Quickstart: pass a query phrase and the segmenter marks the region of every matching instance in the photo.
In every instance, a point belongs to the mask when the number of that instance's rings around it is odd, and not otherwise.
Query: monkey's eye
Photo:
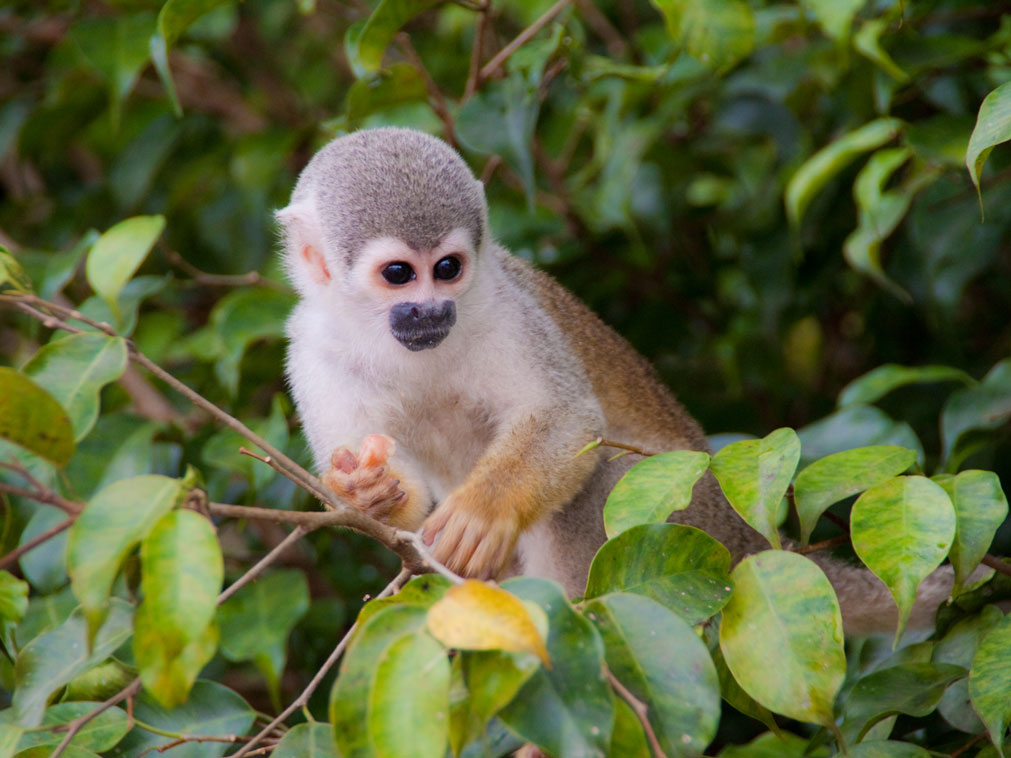
[[[459,274],[461,270],[461,261],[455,256],[448,256],[439,260],[435,265],[433,271],[433,275],[436,280],[448,281],[456,278]]]
[[[412,267],[408,263],[399,261],[388,264],[380,273],[388,283],[396,285],[403,285],[415,278],[415,273]]]

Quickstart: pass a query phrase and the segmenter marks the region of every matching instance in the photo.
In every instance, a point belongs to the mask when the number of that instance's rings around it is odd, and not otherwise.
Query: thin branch
[[[257,577],[289,547],[311,531],[313,527],[299,525],[259,561],[244,573],[241,577],[219,594],[217,601],[218,605],[222,604],[244,586]]]
[[[483,55],[484,41],[490,13],[490,6],[486,3],[485,8],[481,11],[477,21],[474,44],[472,48],[468,76],[461,102],[468,100],[477,90],[480,68],[480,62]]]
[[[494,75],[507,59],[549,23],[570,4],[573,0],[559,0],[539,18],[524,30],[498,53],[480,70],[477,85]]]
[[[56,507],[62,510],[70,516],[75,516],[79,514],[84,505],[66,499],[34,477],[28,469],[12,458],[9,462],[0,462],[0,469],[4,469],[17,474],[23,478],[31,485],[31,489],[21,488],[11,485],[0,483],[0,491],[5,491],[11,494],[30,498]]]
[[[799,546],[792,548],[792,551],[802,555],[806,555],[823,550],[833,548],[848,543],[850,539],[849,534],[841,535],[815,543],[804,546]]]
[[[624,450],[646,457],[651,457],[656,455],[659,453],[644,450],[638,447],[621,442],[609,440],[602,438],[598,438],[598,444],[601,446],[612,447]]]
[[[337,662],[345,650],[350,639],[357,627],[357,621],[349,629],[300,695],[272,721],[238,751],[228,758],[240,758],[250,753],[254,747],[266,738],[276,726],[282,723],[293,713],[307,704],[312,694],[327,674]],[[398,592],[411,576],[412,572],[404,568],[379,594],[377,598],[387,597]]]
[[[0,558],[0,568],[4,568],[20,559],[23,555],[69,528],[75,522],[76,518],[71,517],[54,526],[7,554]]]
[[[410,40],[410,36],[405,32],[399,32],[393,37],[406,57],[421,75],[432,102],[433,108],[443,124],[446,134],[446,140],[456,148],[457,143],[453,118],[444,96],[436,82],[431,76]]]
[[[1011,576],[1011,565],[1010,565],[1000,558],[988,553],[984,557],[981,562],[982,564],[994,569],[1003,574]]]
[[[255,270],[239,275],[229,275],[213,274],[201,270],[188,261],[179,253],[162,242],[159,247],[170,263],[188,274],[195,283],[210,286],[262,286],[284,292],[290,292],[288,288],[274,281],[263,276]]]
[[[105,711],[127,698],[131,698],[141,690],[141,679],[137,677],[125,687],[92,711],[76,718],[54,731],[66,729],[67,733],[53,752],[50,758],[58,758],[77,734],[85,725]]]
[[[654,755],[658,758],[667,758],[648,718],[648,707],[632,693],[619,681],[605,664],[604,672],[610,684],[632,709],[641,723]]]

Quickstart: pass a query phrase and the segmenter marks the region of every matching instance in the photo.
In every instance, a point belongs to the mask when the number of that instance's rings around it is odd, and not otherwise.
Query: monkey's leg
[[[528,416],[511,426],[492,443],[462,484],[445,499],[425,522],[424,539],[433,546],[434,557],[456,572],[470,577],[491,578],[499,576],[511,561],[519,535],[568,503],[595,469],[598,457],[595,452],[576,457],[576,453],[596,434],[592,428],[575,428],[563,409],[538,416]]]
[[[429,499],[425,495],[425,488],[410,477],[402,473],[402,469],[390,460],[395,451],[395,442],[385,435],[375,434],[365,438],[358,454],[343,446],[336,449],[331,456],[331,469],[321,478],[324,483],[352,505],[373,518],[396,527],[413,531],[420,526],[428,510]]]

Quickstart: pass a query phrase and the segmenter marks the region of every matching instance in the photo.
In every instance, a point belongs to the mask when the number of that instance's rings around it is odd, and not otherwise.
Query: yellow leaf
[[[534,653],[550,669],[550,664],[544,640],[529,610],[520,599],[500,588],[475,580],[467,580],[463,584],[454,586],[428,610],[427,623],[430,632],[441,642],[450,648],[480,650],[497,650]]]

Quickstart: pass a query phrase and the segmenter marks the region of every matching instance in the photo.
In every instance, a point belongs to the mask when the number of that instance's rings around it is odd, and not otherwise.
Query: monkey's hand
[[[383,434],[373,434],[365,437],[358,454],[343,445],[331,454],[331,469],[322,477],[322,481],[344,500],[373,518],[400,528],[416,529],[423,515],[418,512],[422,499],[414,490],[397,472],[390,460],[397,448],[393,439]]]
[[[469,495],[466,486],[451,494],[425,521],[423,539],[432,549],[433,557],[451,570],[463,576],[484,579],[498,578],[508,566],[523,526],[518,512],[512,508],[493,509],[493,503],[485,499],[479,500]]]

